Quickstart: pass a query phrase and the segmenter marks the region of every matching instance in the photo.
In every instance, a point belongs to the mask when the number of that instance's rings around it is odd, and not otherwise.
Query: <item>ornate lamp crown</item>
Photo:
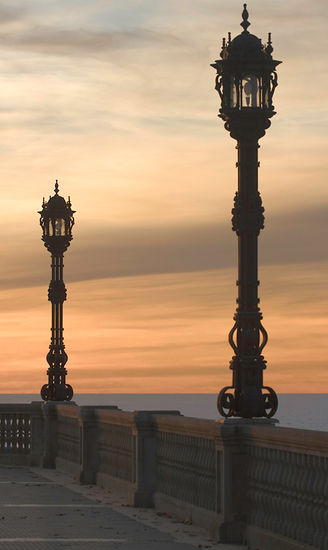
[[[42,210],[38,212],[40,215],[40,223],[43,232],[42,239],[47,249],[52,253],[63,252],[67,249],[72,238],[72,228],[74,224],[74,214],[75,212],[71,207],[70,197],[67,202],[63,197],[58,194],[59,190],[58,181],[57,179],[54,187],[55,194],[46,201],[43,198]]]

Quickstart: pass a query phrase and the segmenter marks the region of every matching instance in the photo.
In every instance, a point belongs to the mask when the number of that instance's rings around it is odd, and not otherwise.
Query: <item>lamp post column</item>
[[[48,379],[48,385],[42,387],[41,394],[44,400],[70,400],[73,395],[73,391],[70,386],[66,384],[66,377],[67,371],[65,367],[68,357],[65,351],[63,332],[63,303],[67,298],[66,288],[63,279],[63,254],[52,254],[52,278],[49,286],[48,295],[48,299],[51,303],[52,316],[50,349],[47,355],[47,360],[49,367],[47,371]]]
[[[235,390],[234,398],[236,409],[241,416],[265,416],[265,399],[262,399],[263,373],[266,363],[261,353],[267,341],[267,334],[261,322],[262,316],[259,306],[258,289],[258,236],[264,225],[264,210],[258,188],[258,144],[257,139],[239,139],[238,144],[238,190],[235,194],[232,223],[232,227],[238,237],[238,289],[237,308],[234,317],[235,323],[229,335],[229,342],[235,353],[230,364],[233,374],[233,386]],[[219,409],[221,413],[225,412],[223,408],[219,398]],[[220,395],[223,399],[224,390]]]

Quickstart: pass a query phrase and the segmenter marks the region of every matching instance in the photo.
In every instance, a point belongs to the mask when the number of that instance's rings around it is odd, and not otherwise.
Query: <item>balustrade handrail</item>
[[[164,415],[153,415],[152,421],[157,430],[162,431],[179,434],[188,435],[204,438],[215,438],[220,434],[219,425],[216,421],[208,419],[200,419],[191,417],[177,416],[171,416],[163,414]]]
[[[78,419],[80,415],[80,407],[71,403],[67,404],[61,404],[56,406],[57,416],[60,417]]]
[[[0,404],[0,414],[12,413],[15,414],[20,414],[25,413],[23,414],[28,414],[32,413],[31,404],[19,403],[21,404]]]
[[[328,432],[300,429],[296,428],[282,427],[277,426],[273,429],[270,427],[246,425],[241,428],[242,439],[244,444],[259,446],[270,448],[274,448],[291,452],[313,455],[323,456],[328,457]]]
[[[133,412],[117,410],[98,408],[100,409],[96,409],[94,415],[99,423],[112,424],[124,426],[130,426],[132,427],[134,423],[135,415]]]

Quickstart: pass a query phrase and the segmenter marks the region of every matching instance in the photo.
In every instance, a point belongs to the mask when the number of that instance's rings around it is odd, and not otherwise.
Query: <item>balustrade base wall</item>
[[[328,432],[283,428],[264,421],[219,422],[184,417],[177,411],[122,411],[115,407],[82,407],[69,403],[35,403],[28,405],[0,405],[0,463],[5,465],[38,466],[57,469],[68,474],[81,483],[96,484],[120,496],[122,501],[132,506],[153,507],[158,511],[205,528],[214,539],[223,542],[248,544],[251,549],[280,550],[328,550]]]
[[[212,538],[215,540],[220,540],[220,530],[224,520],[223,515],[202,508],[173,498],[163,494],[156,492],[154,496],[154,506],[158,512],[164,513],[171,517],[180,519],[184,522],[197,525],[207,530]]]
[[[275,550],[279,549],[288,550],[313,550],[313,548],[318,548],[318,547],[310,545],[303,544],[298,541],[294,541],[283,536],[272,533],[260,528],[253,526],[248,526],[246,530],[246,538],[247,542],[252,548],[256,548],[268,550]]]
[[[124,503],[131,506],[138,506],[135,497],[136,493],[136,489],[135,485],[129,482],[115,477],[101,472],[98,472],[96,476],[96,485],[104,489],[116,494],[120,497],[124,499]]]
[[[80,464],[78,464],[69,460],[59,457],[57,457],[55,463],[55,468],[60,472],[69,474],[74,480],[79,481],[80,481],[81,469]]]
[[[32,464],[29,456],[25,455],[17,454],[8,455],[10,454],[1,456],[0,461],[1,465],[8,466],[35,466],[37,467],[41,464]]]

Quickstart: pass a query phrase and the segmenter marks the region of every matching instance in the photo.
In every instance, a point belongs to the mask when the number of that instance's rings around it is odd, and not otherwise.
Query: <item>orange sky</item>
[[[65,306],[65,339],[68,355],[68,380],[77,392],[214,392],[232,379],[228,366],[232,353],[226,341],[235,307],[236,287],[237,239],[231,230],[230,213],[236,185],[236,146],[217,117],[219,98],[214,89],[215,74],[209,64],[218,57],[221,36],[240,33],[242,2],[213,0],[166,0],[127,0],[123,3],[83,0],[30,1],[22,6],[15,0],[9,4],[0,3],[0,144],[2,193],[0,291],[1,368],[3,372],[0,393],[37,393],[46,379],[45,357],[49,343],[50,305],[47,298],[51,259],[41,243],[37,212],[44,196],[53,192],[54,179],[59,179],[61,193],[70,196],[77,211],[73,242],[65,257],[65,278],[69,296]],[[267,221],[260,238],[260,298],[270,344],[264,349],[268,365],[264,380],[280,392],[327,392],[327,378],[327,187],[326,28],[327,4],[324,0],[254,1],[248,4],[252,32],[266,40],[268,30],[272,32],[275,59],[283,60],[274,102],[278,113],[260,146],[260,186]]]
[[[197,272],[151,275],[77,282],[70,284],[66,320],[66,343],[69,355],[69,378],[76,392],[122,393],[153,392],[215,392],[218,386],[230,382],[230,372],[227,367],[232,354],[227,342],[227,332],[232,326],[231,313],[235,292],[233,284],[234,268]],[[328,352],[326,303],[322,300],[326,285],[321,273],[327,269],[327,264],[291,264],[287,266],[267,266],[262,269],[264,323],[269,333],[269,342],[265,353],[269,366],[265,374],[265,382],[281,392],[323,393],[328,381],[326,359]],[[47,350],[49,314],[45,305],[46,292],[44,287],[31,287],[28,292],[24,289],[1,291],[0,298],[3,325],[2,334],[3,341],[2,360],[4,365],[9,365],[7,378],[3,383],[3,392],[13,392],[19,383],[20,392],[29,392],[37,388],[44,373],[41,350]]]

